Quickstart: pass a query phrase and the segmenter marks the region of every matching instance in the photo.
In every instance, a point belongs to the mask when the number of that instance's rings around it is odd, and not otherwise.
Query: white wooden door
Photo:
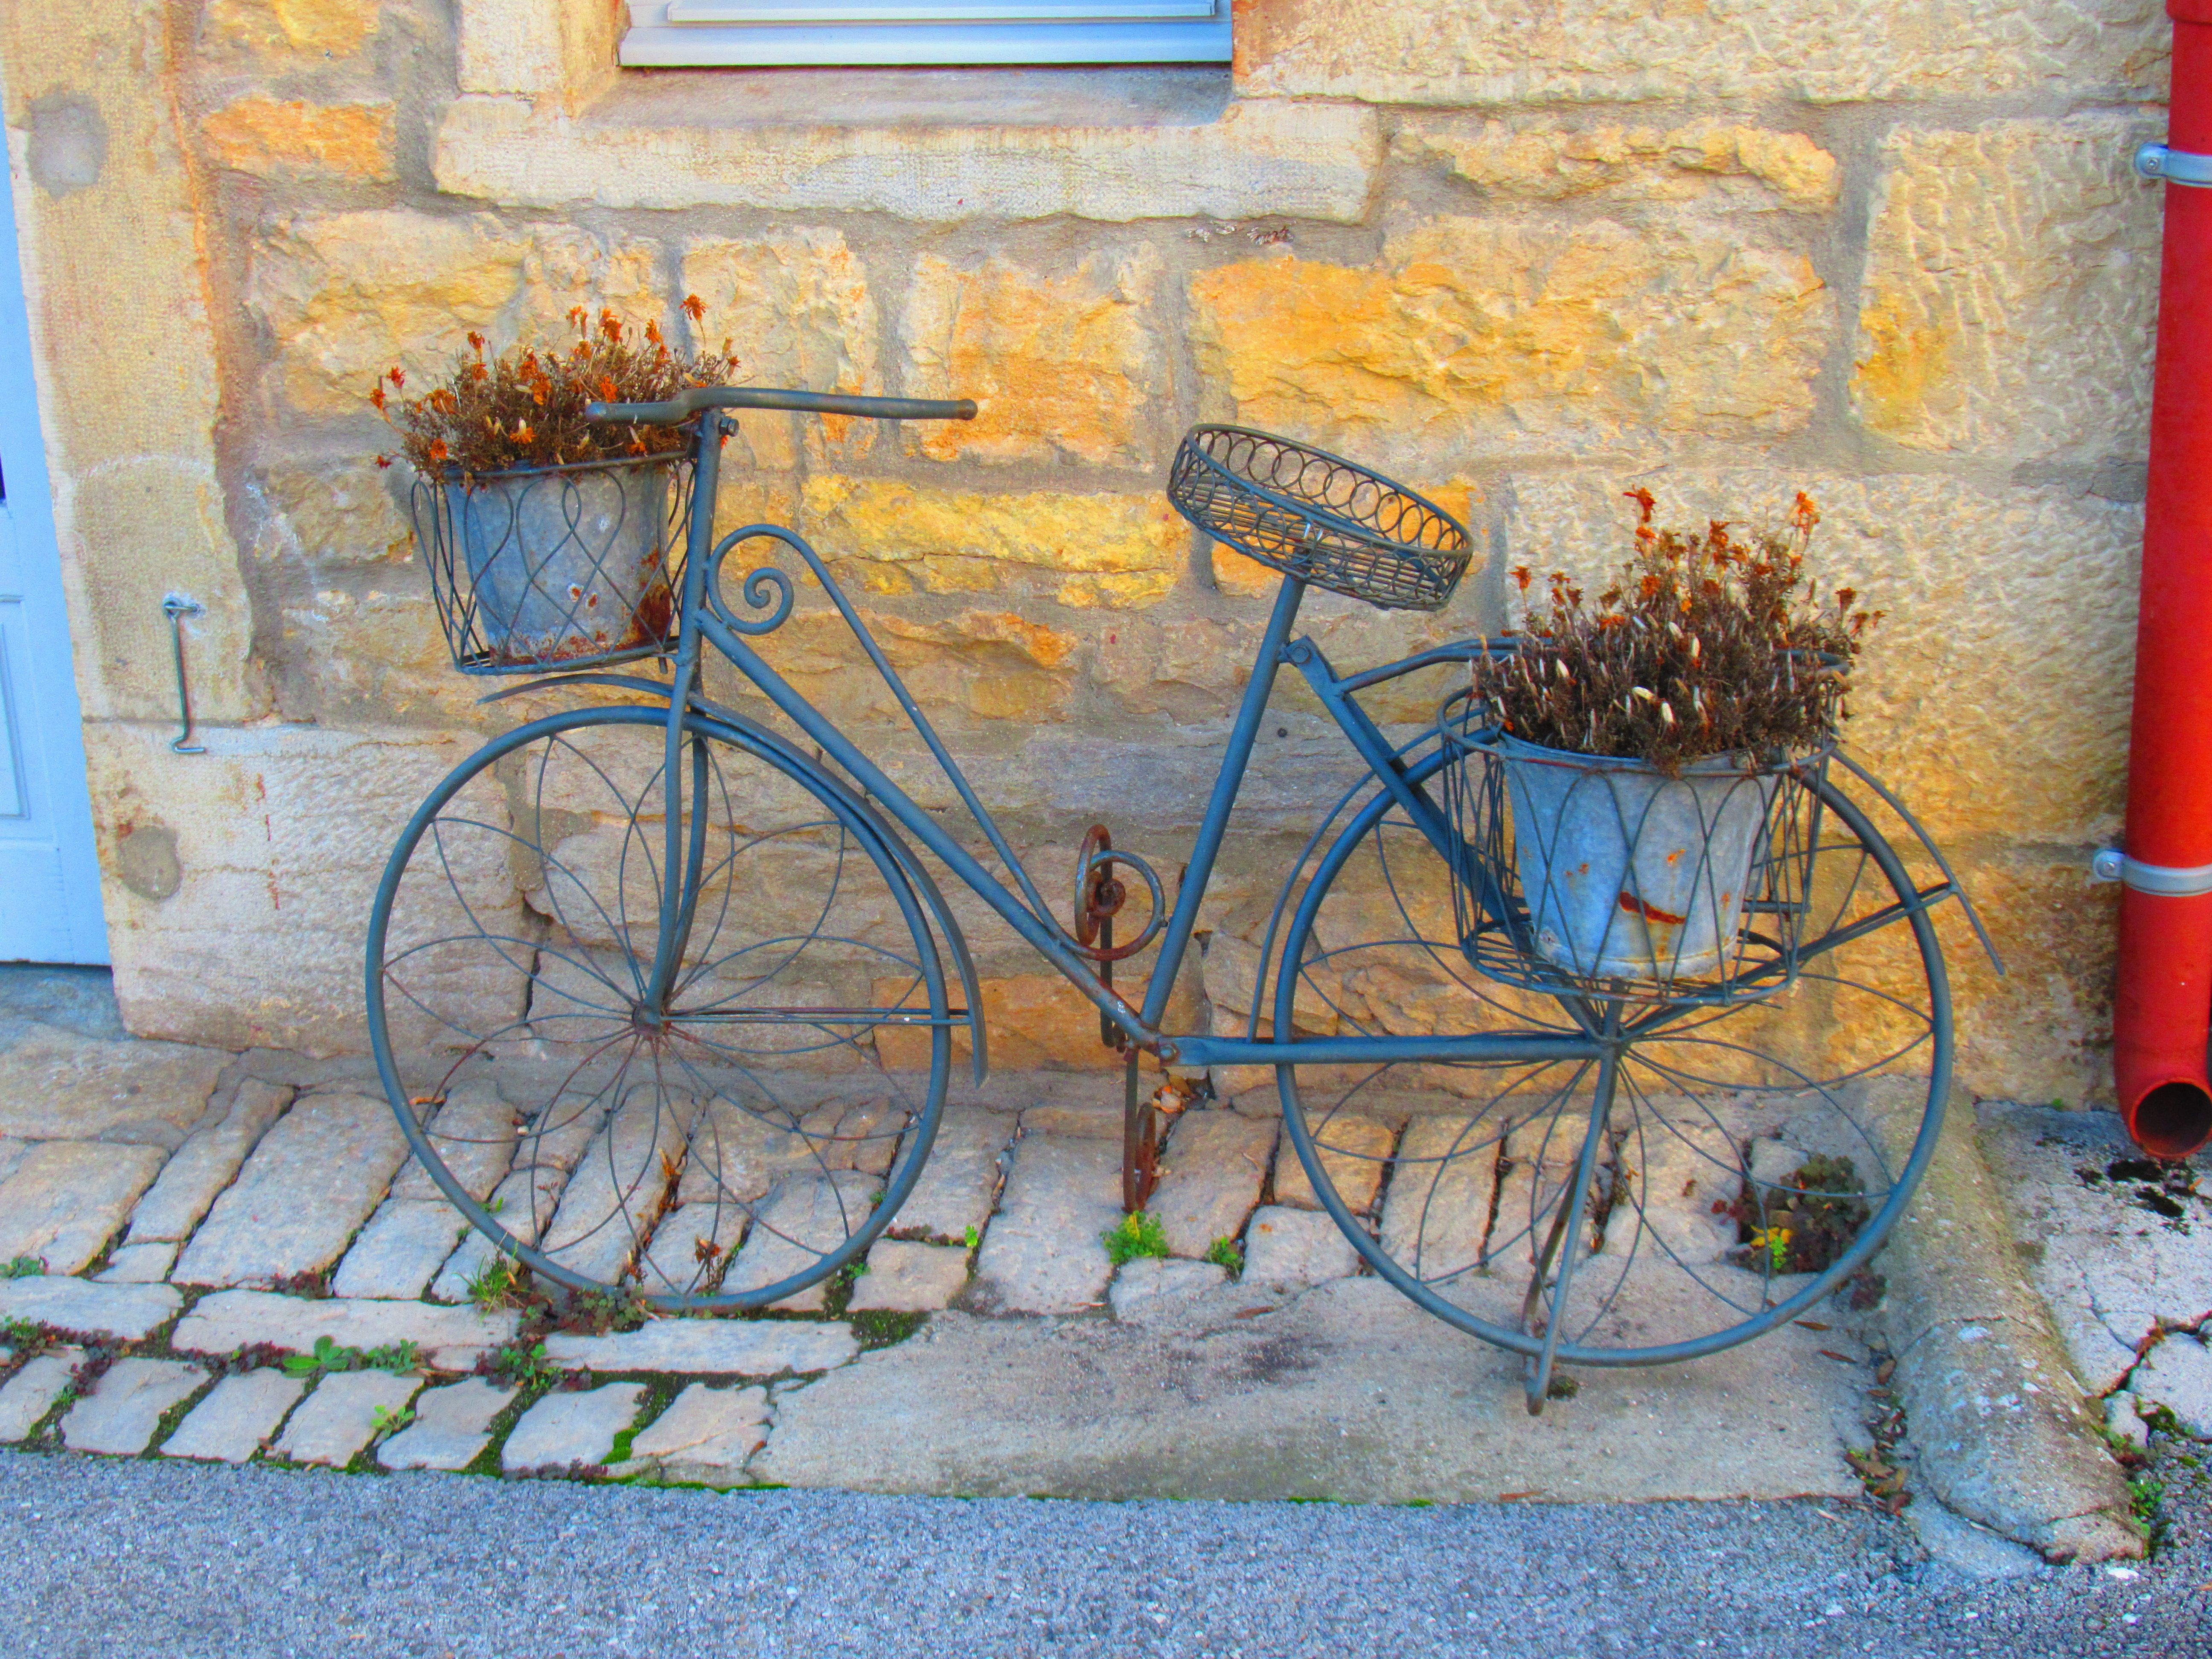
[[[109,960],[60,568],[33,374],[18,247],[9,190],[0,186],[0,960],[98,964]]]

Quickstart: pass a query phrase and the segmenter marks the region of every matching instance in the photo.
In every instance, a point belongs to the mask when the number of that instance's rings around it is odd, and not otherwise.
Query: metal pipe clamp
[[[2145,179],[2180,185],[2212,188],[2212,155],[2173,150],[2161,142],[2142,143],[2134,157],[2135,170]]]
[[[2154,896],[2183,897],[2212,894],[2212,865],[2184,867],[2152,865],[2131,859],[2118,849],[2104,849],[2093,855],[2092,878],[2102,882],[2119,882],[2133,890]]]

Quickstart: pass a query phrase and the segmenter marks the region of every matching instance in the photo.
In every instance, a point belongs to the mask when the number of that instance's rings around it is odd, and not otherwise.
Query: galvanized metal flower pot
[[[415,493],[416,525],[457,665],[465,672],[498,673],[616,660],[659,650],[667,638],[674,609],[672,566],[677,562],[689,469],[683,456],[641,459],[418,482]]]
[[[1644,761],[1578,755],[1545,748],[1500,733],[1490,744],[1503,768],[1512,811],[1515,857],[1538,954],[1577,976],[1671,981],[1711,975],[1734,951],[1748,888],[1777,795],[1777,775],[1744,755],[1721,755],[1687,763],[1672,776]]]

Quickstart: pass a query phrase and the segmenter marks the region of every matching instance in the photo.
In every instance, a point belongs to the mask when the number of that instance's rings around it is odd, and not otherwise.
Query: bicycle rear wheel
[[[571,711],[532,723],[486,745],[434,791],[394,848],[371,918],[366,988],[374,1049],[387,1093],[423,1173],[500,1249],[570,1290],[627,1292],[664,1308],[808,1307],[890,1223],[926,1160],[945,1094],[953,1016],[927,917],[873,815],[836,781],[799,757],[735,726],[692,713],[684,720],[676,794],[684,818],[678,903],[667,902],[667,711],[625,707]],[[674,954],[667,994],[651,994],[665,933]]]
[[[1589,1060],[1279,1066],[1285,1125],[1318,1206],[1329,1211],[1372,1270],[1449,1323],[1532,1358],[1532,1410],[1551,1364],[1627,1365],[1684,1361],[1758,1337],[1844,1288],[1874,1294],[1860,1273],[1911,1194],[1939,1131],[1952,1060],[1948,986],[1929,906],[1866,811],[1833,783],[1822,781],[1799,976],[1788,990],[1716,1008],[1566,1000],[1479,975],[1460,946],[1444,861],[1387,795],[1370,800],[1322,857],[1288,927],[1273,1007],[1277,1030],[1406,1036],[1522,1032],[1598,1037]]]

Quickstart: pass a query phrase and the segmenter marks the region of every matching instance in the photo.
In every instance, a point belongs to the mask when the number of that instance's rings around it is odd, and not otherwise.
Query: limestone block
[[[221,167],[252,176],[273,179],[334,178],[357,180],[389,179],[393,167],[394,106],[387,101],[324,105],[247,95],[202,118],[201,131],[210,155]]]
[[[1732,1210],[1743,1188],[1743,1161],[1732,1136],[1686,1102],[1679,1111],[1646,1104],[1620,1152],[1624,1186],[1614,1196],[1605,1231],[1605,1250],[1626,1257],[1631,1250],[1692,1268],[1724,1261],[1738,1245],[1738,1225]],[[1802,1161],[1802,1154],[1795,1153],[1776,1176],[1791,1174]],[[1760,1140],[1753,1151],[1780,1145],[1773,1140]]]
[[[11,1137],[0,1136],[0,1181],[3,1181],[11,1174],[27,1153],[30,1144],[25,1140]]]
[[[538,1470],[564,1471],[575,1466],[604,1466],[609,1459],[617,1435],[629,1425],[646,1390],[643,1383],[612,1382],[586,1392],[556,1391],[543,1397],[523,1415],[501,1449],[501,1468],[507,1474]]]
[[[183,881],[169,896],[154,899],[112,880],[104,890],[118,999],[127,1025],[143,1036],[183,1036],[219,1046],[289,1048],[319,1055],[366,1051],[360,976],[368,912],[396,833],[422,799],[475,744],[455,732],[356,733],[306,726],[203,729],[209,752],[189,769],[169,764],[173,725],[87,726],[92,791],[105,849],[126,826],[155,823],[173,830]],[[504,848],[490,836],[453,842],[450,866],[424,866],[420,890],[410,878],[392,937],[393,951],[483,928],[513,934],[520,921]],[[486,975],[483,954],[455,948],[418,951],[408,959],[406,986],[462,1029],[500,1030],[520,1012],[520,977]],[[392,998],[395,1042],[418,1053],[430,1037],[457,1043],[451,1030]],[[486,784],[463,796],[465,809],[487,823],[505,823],[505,800]],[[457,906],[440,884],[453,874],[477,920],[456,924]]]
[[[183,1300],[179,1291],[168,1285],[111,1285],[58,1275],[45,1275],[0,1280],[0,1322],[22,1320],[86,1337],[128,1341],[141,1340],[175,1316]]]
[[[635,1332],[590,1337],[556,1332],[546,1338],[547,1360],[558,1367],[604,1372],[646,1371],[762,1377],[823,1371],[845,1364],[859,1355],[859,1344],[842,1322],[764,1320],[653,1319]]]
[[[1384,1206],[1381,1238],[1383,1250],[1415,1278],[1428,1279],[1465,1272],[1482,1259],[1484,1242],[1491,1229],[1498,1155],[1497,1126],[1486,1117],[1422,1115],[1409,1122],[1394,1162]]]
[[[1116,1271],[1108,1297],[1116,1320],[1141,1320],[1149,1316],[1172,1316],[1187,1299],[1222,1285],[1228,1279],[1227,1269],[1218,1264],[1178,1259],[1139,1258],[1127,1262]]]
[[[686,1387],[666,1410],[632,1439],[629,1460],[610,1472],[620,1476],[650,1471],[667,1480],[725,1487],[741,1483],[744,1462],[765,1442],[773,1414],[764,1387],[718,1388],[695,1382]]]
[[[1121,1141],[1125,1133],[1125,1111],[1119,1101],[1101,1099],[1052,1102],[1024,1109],[1019,1117],[1022,1135]]]
[[[0,1188],[0,1263],[27,1256],[42,1261],[49,1274],[74,1274],[88,1264],[118,1231],[131,1206],[159,1170],[164,1154],[156,1147],[58,1140],[37,1144]]]
[[[176,1241],[156,1241],[119,1246],[112,1252],[108,1263],[96,1277],[102,1283],[151,1284],[165,1282],[181,1246]]]
[[[2187,1432],[2201,1439],[2212,1439],[2212,1352],[2203,1340],[2186,1332],[2170,1333],[2153,1348],[2130,1379],[2130,1389],[2144,1401],[2167,1407]]]
[[[1121,1054],[1101,1043],[1097,1007],[1060,975],[1045,973],[980,980],[979,985],[992,1065],[1007,1070],[1120,1070]],[[876,1032],[878,1050],[888,1069],[917,1071],[927,1068],[929,1053],[928,1042],[908,1030],[886,1027]],[[909,980],[878,981],[877,1001],[887,1006],[909,987]],[[971,1046],[962,1028],[954,1028],[954,1066],[964,1065]]]
[[[289,1276],[319,1271],[334,1261],[380,1200],[406,1150],[399,1129],[385,1102],[360,1095],[314,1095],[303,1097],[262,1138],[233,1186],[222,1194],[179,1259],[175,1275],[181,1284],[220,1285],[264,1285]]]
[[[519,1141],[518,1114],[489,1080],[477,1079],[453,1084],[426,1127],[439,1162],[470,1195],[483,1201],[507,1174]],[[443,1201],[442,1191],[412,1153],[391,1187],[392,1198]]]
[[[256,1291],[225,1291],[202,1298],[173,1333],[172,1344],[179,1352],[218,1355],[263,1343],[300,1354],[312,1352],[317,1339],[326,1336],[340,1346],[372,1350],[413,1340],[434,1370],[467,1370],[486,1352],[514,1340],[520,1317],[511,1310],[489,1313],[409,1302],[335,1298],[309,1299]]]
[[[1359,1270],[1360,1259],[1354,1246],[1329,1216],[1314,1210],[1272,1206],[1255,1211],[1245,1234],[1243,1280],[1249,1284],[1290,1288],[1309,1285],[1352,1275]]]
[[[181,1241],[188,1237],[237,1172],[262,1135],[290,1103],[293,1091],[256,1079],[240,1080],[222,1121],[198,1128],[178,1149],[132,1212],[129,1242],[134,1247],[149,1241]]]
[[[1754,0],[1726,11],[1639,12],[1632,28],[1598,0],[1539,6],[1520,0],[1478,0],[1445,9],[1407,7],[1383,0],[1288,0],[1238,18],[1239,84],[1265,96],[1357,98],[1380,103],[1470,105],[1767,96],[1819,102],[2073,92],[2075,95],[2154,95],[2164,82],[2155,9],[2136,0],[2076,0],[2030,15],[1943,0],[1885,18],[1881,28],[1810,0]]]
[[[2160,192],[2145,189],[2130,165],[2136,144],[2162,131],[2154,118],[2087,115],[2057,122],[1999,121],[1962,131],[1893,128],[1883,147],[1885,169],[1869,243],[1850,394],[1860,419],[1871,431],[1917,449],[2009,462],[2140,457],[2146,441],[2160,270]]]
[[[646,1294],[693,1292],[710,1289],[721,1271],[720,1263],[740,1244],[752,1217],[752,1206],[725,1199],[679,1205],[664,1217],[653,1230],[636,1278]]]
[[[289,558],[314,568],[406,563],[414,556],[412,529],[406,506],[406,480],[402,469],[378,469],[370,459],[349,457],[337,460],[282,458],[271,459],[247,486],[268,518],[253,546],[263,559]]]
[[[1018,1122],[1010,1115],[949,1106],[943,1114],[935,1137],[916,1184],[893,1220],[893,1231],[902,1235],[964,1242],[971,1227],[980,1233],[988,1221],[1000,1184],[1003,1152],[1012,1139]]]
[[[393,1198],[380,1206],[348,1249],[331,1281],[333,1294],[341,1297],[382,1297],[414,1298],[421,1296],[451,1255],[467,1223],[445,1200],[410,1200]]]
[[[319,416],[358,414],[378,376],[396,365],[427,378],[448,368],[471,330],[484,333],[496,348],[522,337],[558,344],[569,334],[568,307],[609,306],[636,323],[663,318],[667,303],[651,246],[553,225],[530,233],[509,228],[487,215],[456,220],[395,210],[295,216],[270,225],[255,251],[246,293],[247,306],[279,343],[271,385],[291,409]]]
[[[999,1214],[986,1234],[977,1264],[976,1297],[1008,1312],[1073,1313],[1096,1305],[1103,1299],[1113,1270],[1102,1241],[1103,1233],[1121,1222],[1120,1141],[1029,1134],[1018,1142]]]
[[[51,1410],[70,1383],[73,1368],[83,1359],[82,1351],[73,1347],[47,1351],[27,1361],[0,1389],[0,1445],[21,1443]]]
[[[187,1414],[161,1449],[167,1456],[237,1463],[248,1461],[270,1443],[279,1425],[306,1389],[306,1379],[289,1376],[276,1367],[263,1367],[223,1378]]]
[[[1258,1201],[1273,1154],[1278,1126],[1273,1120],[1255,1119],[1229,1111],[1188,1111],[1174,1124],[1163,1159],[1158,1183],[1147,1207],[1160,1221],[1170,1250],[1178,1256],[1201,1257],[1216,1240],[1238,1238]]]
[[[903,329],[914,367],[909,386],[917,396],[974,398],[981,406],[975,421],[933,423],[919,431],[921,453],[934,459],[1135,467],[1154,465],[1163,441],[1153,416],[1171,392],[1168,360],[1153,309],[1164,270],[1159,254],[1148,245],[1121,256],[1093,255],[1070,271],[1040,270],[995,256],[969,270],[932,254],[917,262]]]
[[[1365,1213],[1374,1203],[1396,1138],[1389,1124],[1353,1111],[1335,1111],[1312,1120],[1309,1128],[1328,1181],[1347,1207],[1356,1214]],[[1274,1204],[1311,1211],[1322,1207],[1304,1166],[1286,1135],[1278,1150],[1273,1176]]]
[[[641,1084],[633,1087],[577,1164],[539,1248],[568,1269],[605,1285],[617,1282],[631,1266],[673,1191],[696,1106],[689,1097],[670,1098],[658,1085]]]
[[[167,1042],[105,1040],[35,1025],[0,1053],[0,1133],[30,1139],[99,1139],[143,1143],[173,1150],[204,1113],[218,1074],[230,1056],[222,1052]]]
[[[684,250],[682,270],[684,293],[701,298],[707,312],[691,331],[702,345],[731,338],[751,383],[879,396],[884,391],[880,312],[862,261],[835,228],[799,228],[747,240],[714,239],[693,241]],[[858,458],[869,453],[879,436],[879,422],[764,411],[738,415],[739,438],[755,467],[788,470],[803,453],[816,459]],[[740,453],[735,444],[726,454],[726,465]]]
[[[964,1245],[941,1246],[916,1243],[884,1240],[872,1245],[867,1259],[867,1272],[856,1280],[848,1305],[850,1310],[933,1311],[947,1306],[965,1288],[969,1279],[969,1252]]]
[[[151,1442],[164,1414],[189,1397],[207,1381],[207,1373],[198,1366],[177,1360],[125,1358],[116,1361],[98,1380],[90,1393],[73,1405],[60,1424],[63,1442],[70,1450],[132,1456],[144,1451]]]
[[[1115,222],[1198,215],[1230,219],[1261,216],[1355,222],[1364,216],[1382,149],[1376,115],[1366,108],[1261,100],[1234,102],[1212,123],[1109,127],[749,127],[690,124],[653,126],[581,121],[517,98],[464,97],[447,106],[434,137],[434,169],[441,191],[520,205],[555,206],[584,200],[617,209],[733,205],[780,211],[878,211],[910,220],[1021,219],[1064,216]]]
[[[677,1201],[686,1205],[714,1201],[750,1205],[787,1177],[859,1168],[879,1175],[888,1167],[896,1147],[897,1127],[887,1102],[871,1102],[855,1105],[833,1100],[800,1110],[760,1100],[748,1106],[720,1094],[702,1110],[690,1133],[690,1149],[677,1192]]]
[[[1186,564],[1189,535],[1182,520],[1157,495],[1073,495],[1036,491],[986,494],[826,474],[808,478],[803,490],[802,527],[834,564],[866,592],[890,593],[1037,592],[1070,606],[1142,606],[1156,602],[1173,588]]]
[[[2049,487],[1996,488],[1907,476],[1853,477],[1748,470],[1668,473],[1657,517],[1662,523],[1702,524],[1709,518],[1771,522],[1782,517],[1797,489],[1811,494],[1823,516],[1810,552],[1828,586],[1855,586],[1863,603],[1887,611],[1853,670],[1847,739],[1855,754],[1900,794],[1942,846],[1978,836],[2082,843],[2116,832],[2123,800],[2141,509]],[[1503,528],[1507,564],[1539,557],[1544,567],[1594,577],[1627,556],[1634,512],[1613,478],[1562,475],[1552,480],[1521,479]],[[2067,617],[2062,648],[2049,620]],[[2005,915],[1984,907],[2002,929]]]
[[[1813,411],[1814,380],[1834,331],[1833,301],[1804,254],[1753,246],[1681,226],[1646,231],[1607,220],[1561,225],[1443,217],[1389,237],[1377,265],[1366,269],[1277,255],[1216,266],[1192,278],[1193,347],[1211,412],[1377,459],[1413,455],[1424,439],[1551,448],[1567,440],[1616,441],[1626,433],[1775,437],[1802,428]]]
[[[471,1463],[489,1443],[490,1424],[514,1399],[517,1390],[499,1386],[483,1377],[470,1377],[449,1386],[428,1389],[416,1397],[413,1423],[378,1448],[377,1461],[386,1468],[460,1469]]]
[[[1441,161],[1451,174],[1493,197],[1549,202],[1593,198],[1762,210],[1825,211],[1838,200],[1839,173],[1837,159],[1804,134],[1709,122],[1671,130],[1646,126],[1578,129],[1492,119],[1414,120],[1401,130],[1393,147],[1397,156],[1417,161]]]
[[[757,1207],[744,1244],[728,1267],[721,1288],[725,1294],[762,1289],[818,1266],[823,1258],[838,1249],[868,1220],[883,1185],[878,1176],[860,1172],[797,1175],[780,1183]],[[781,1310],[811,1311],[822,1307],[825,1285],[818,1279],[771,1304]]]
[[[272,1452],[297,1463],[343,1467],[380,1433],[380,1424],[388,1424],[402,1413],[422,1385],[422,1379],[374,1370],[325,1376],[312,1395],[293,1411]]]
[[[238,41],[261,52],[296,55],[319,59],[349,58],[368,43],[377,29],[380,8],[378,0],[214,0],[208,11],[208,28],[216,38]]]

